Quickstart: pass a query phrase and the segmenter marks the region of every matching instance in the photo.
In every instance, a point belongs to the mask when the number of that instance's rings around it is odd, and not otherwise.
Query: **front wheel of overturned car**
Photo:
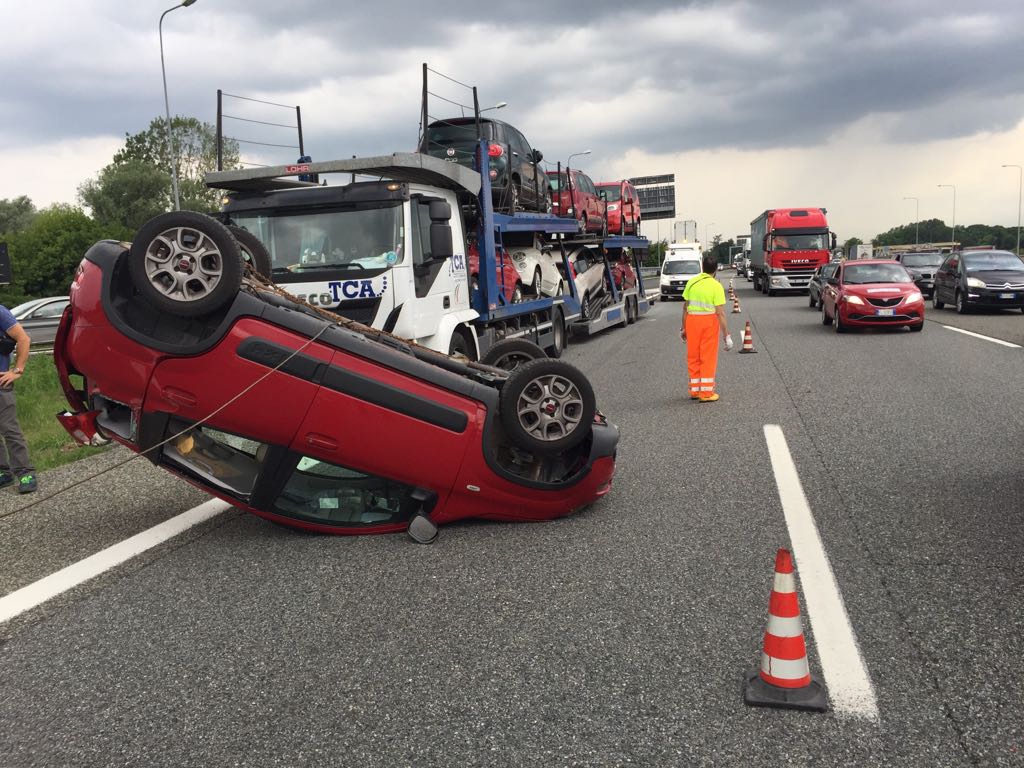
[[[181,317],[195,317],[208,314],[220,308],[234,298],[240,288],[243,271],[243,258],[239,244],[226,226],[206,215],[189,211],[162,214],[151,219],[140,227],[130,248],[128,268],[134,286],[143,298],[159,310]]]
[[[258,238],[247,230],[234,225],[228,225],[229,230],[239,244],[244,266],[269,281],[272,271],[272,259],[266,248]]]
[[[578,369],[562,361],[545,359],[527,362],[514,370],[502,387],[499,404],[499,413],[502,424],[511,441],[520,448],[541,455],[551,455],[578,446],[590,433],[596,410],[595,396],[588,380]]]
[[[538,345],[524,339],[505,339],[495,343],[481,358],[480,362],[486,365],[490,365],[508,371],[512,371],[527,362],[538,359],[545,359],[545,352]]]

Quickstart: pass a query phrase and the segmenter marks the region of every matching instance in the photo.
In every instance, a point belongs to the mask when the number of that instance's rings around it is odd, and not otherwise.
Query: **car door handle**
[[[333,451],[338,449],[338,443],[332,438],[316,433],[307,433],[305,440],[308,446]]]

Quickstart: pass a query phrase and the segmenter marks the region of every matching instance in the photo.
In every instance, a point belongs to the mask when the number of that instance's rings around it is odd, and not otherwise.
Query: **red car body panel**
[[[140,424],[157,416],[191,424],[204,423],[214,429],[353,470],[429,491],[435,502],[425,513],[437,524],[469,517],[508,521],[544,520],[567,515],[608,492],[614,470],[614,442],[605,438],[601,454],[596,433],[589,460],[578,456],[562,475],[568,480],[544,484],[510,476],[495,467],[487,434],[496,429],[497,390],[400,354],[397,368],[383,363],[394,353],[377,342],[355,335],[354,350],[314,339],[268,320],[293,310],[256,306],[265,316],[243,314],[223,320],[230,324],[218,340],[202,350],[160,351],[128,336],[109,319],[101,294],[108,276],[98,264],[85,260],[71,288],[71,302],[62,319],[54,352],[62,384],[73,407],[80,398],[68,376],[79,373],[84,379],[87,402],[110,401],[131,410],[131,434],[103,432],[137,452],[143,450]],[[384,533],[405,530],[408,520],[358,527],[291,517],[194,477],[160,455],[159,441],[149,459],[201,489],[261,517],[305,530],[338,534]],[[319,371],[320,380],[311,380],[286,369],[274,370],[274,362],[251,351],[260,345],[299,354],[306,365]],[[385,391],[414,406],[409,412],[328,385],[328,374],[351,377],[373,392]],[[419,406],[441,412],[458,424],[454,427],[420,414]],[[594,429],[616,432],[602,420]],[[424,376],[415,375],[425,365],[430,368]],[[292,471],[282,464],[276,471]]]
[[[513,303],[513,297],[517,283],[521,283],[521,278],[511,259],[506,256],[503,248],[497,247],[496,252],[496,282],[507,303]],[[479,250],[475,242],[471,242],[468,247],[467,254],[469,265],[469,273],[471,277],[479,275]]]
[[[583,172],[576,169],[568,169],[572,189],[570,194],[569,184],[565,183],[566,177],[566,169],[562,169],[560,182],[558,171],[547,171],[549,178],[560,185],[558,190],[552,189],[552,198],[553,212],[560,217],[575,218],[580,221],[586,220],[585,232],[603,232],[607,205],[595,193],[589,192],[588,185],[593,187],[593,182]]]
[[[596,184],[598,192],[607,191],[607,215],[609,234],[625,234],[636,235],[639,231],[641,219],[640,203],[639,196],[632,184],[626,180],[610,182],[601,182]]]
[[[908,283],[883,283],[853,284],[845,282],[846,268],[877,264],[892,264],[900,267],[898,262],[887,260],[857,260],[846,264],[837,273],[838,285],[827,284],[822,294],[823,310],[828,317],[834,317],[838,305],[840,323],[847,327],[919,326],[923,324],[925,315],[923,296],[908,273]],[[850,297],[855,297],[863,303],[858,304],[850,301]],[[886,312],[891,310],[892,314],[880,315],[879,311]],[[911,301],[906,300],[917,295]]]

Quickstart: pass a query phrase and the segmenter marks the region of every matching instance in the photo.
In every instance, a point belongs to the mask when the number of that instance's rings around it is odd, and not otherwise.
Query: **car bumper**
[[[901,305],[892,308],[893,315],[880,315],[876,313],[880,310],[889,309],[866,306],[850,305],[844,305],[840,314],[843,323],[849,326],[877,327],[911,325],[915,326],[924,322],[924,302],[920,301],[907,305]]]
[[[915,285],[925,297],[931,297],[934,292],[934,280],[928,279],[919,279],[915,281]]]
[[[674,296],[682,297],[685,290],[685,284],[683,285],[672,285],[668,286],[664,285],[660,285],[660,292],[662,296],[671,297],[676,297]]]
[[[1016,309],[1024,306],[1024,290],[1008,290],[1004,291],[975,289],[969,291],[967,295],[967,304],[973,307],[994,308],[1007,308]]]

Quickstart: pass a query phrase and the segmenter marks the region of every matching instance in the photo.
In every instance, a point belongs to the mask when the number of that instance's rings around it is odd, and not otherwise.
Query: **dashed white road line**
[[[1019,349],[1023,347],[1013,343],[980,334],[957,327],[939,324],[944,328],[987,341],[1001,345],[1006,347]]]
[[[202,522],[207,520],[229,509],[230,505],[218,499],[213,499],[52,574],[0,598],[0,624],[5,622],[83,583]]]
[[[797,571],[829,695],[834,711],[840,715],[879,721],[877,701],[871,680],[862,657],[839,590],[781,427],[777,425],[764,425],[764,432],[791,541]]]

